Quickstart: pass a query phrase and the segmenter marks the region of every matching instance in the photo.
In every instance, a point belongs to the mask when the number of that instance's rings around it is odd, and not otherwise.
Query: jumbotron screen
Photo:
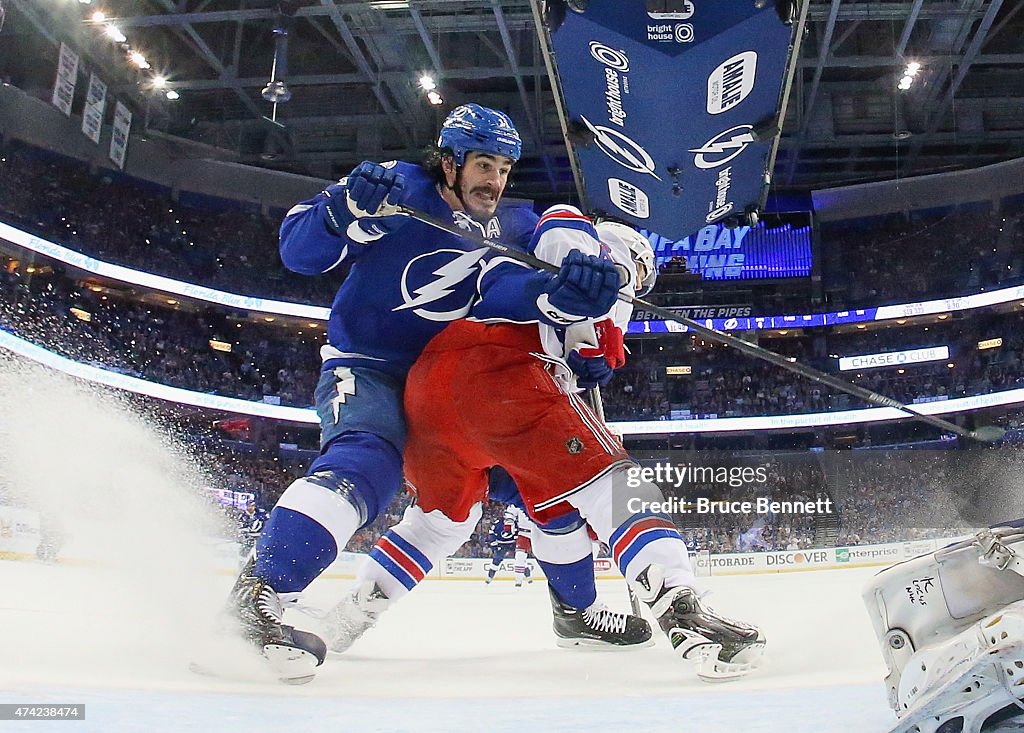
[[[812,262],[811,216],[808,211],[782,214],[768,214],[753,228],[745,226],[730,229],[720,224],[706,226],[693,235],[677,241],[671,241],[655,233],[641,230],[653,244],[659,268],[675,259],[684,261],[688,272],[701,274],[704,280],[756,280],[810,277]]]

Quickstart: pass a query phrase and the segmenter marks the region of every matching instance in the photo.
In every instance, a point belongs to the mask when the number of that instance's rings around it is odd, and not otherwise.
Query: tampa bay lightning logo
[[[438,322],[447,322],[466,317],[476,297],[475,280],[480,271],[480,261],[489,249],[484,247],[471,251],[452,249],[442,249],[426,253],[413,258],[404,269],[401,280],[401,293],[404,302],[392,310],[397,311],[412,309],[415,314],[425,319]],[[471,287],[462,284],[467,282],[474,283]]]
[[[613,161],[626,169],[636,172],[649,174],[657,180],[662,180],[655,171],[655,163],[651,155],[641,146],[623,133],[604,126],[592,124],[586,117],[579,117],[594,136],[594,140],[599,148]]]
[[[742,153],[755,139],[752,132],[753,127],[748,124],[734,126],[718,134],[699,147],[688,151],[695,153],[694,163],[697,168],[707,170],[719,167],[730,161]]]

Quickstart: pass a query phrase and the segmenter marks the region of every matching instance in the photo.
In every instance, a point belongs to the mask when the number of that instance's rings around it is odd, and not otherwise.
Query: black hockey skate
[[[636,593],[649,606],[675,649],[681,657],[698,663],[698,675],[707,681],[724,681],[741,677],[759,666],[762,658],[765,639],[758,628],[717,615],[702,605],[695,590],[685,587],[665,588],[663,569],[656,565],[650,565],[637,577]]]
[[[353,592],[330,610],[324,620],[325,630],[329,649],[336,653],[342,653],[348,650],[364,633],[375,625],[380,616],[389,607],[390,601],[374,582],[368,581],[354,588]]]
[[[315,668],[322,664],[328,653],[324,641],[315,634],[297,629],[282,622],[283,608],[277,593],[263,580],[249,574],[251,563],[235,583],[226,613],[229,624],[234,625],[246,640],[258,649],[268,661],[271,668],[281,681],[291,684],[304,684],[312,680],[315,675]]]
[[[553,627],[558,646],[567,648],[580,647],[623,649],[646,647],[653,644],[651,627],[645,619],[629,614],[612,612],[599,602],[585,609],[578,609],[563,603],[549,583],[548,587],[553,614]]]

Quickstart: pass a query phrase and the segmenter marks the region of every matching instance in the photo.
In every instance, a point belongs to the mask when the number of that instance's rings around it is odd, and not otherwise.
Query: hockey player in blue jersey
[[[493,580],[508,552],[516,546],[518,535],[518,529],[513,518],[506,512],[503,516],[495,520],[490,531],[488,543],[492,553],[491,561],[487,568],[486,584],[490,584]]]
[[[280,497],[256,546],[255,558],[244,568],[233,589],[230,613],[246,638],[261,651],[281,680],[308,682],[327,654],[325,645],[317,635],[283,624],[283,604],[295,598],[332,562],[357,529],[372,521],[390,502],[400,487],[405,430],[403,392],[406,374],[426,343],[450,322],[469,316],[482,321],[536,322],[560,327],[605,314],[614,301],[620,283],[613,264],[598,257],[581,255],[568,258],[557,275],[530,270],[459,237],[432,228],[401,213],[403,205],[525,249],[538,217],[526,208],[497,209],[510,172],[521,153],[520,137],[506,114],[469,103],[453,110],[443,123],[436,146],[422,165],[397,162],[360,164],[347,177],[289,211],[281,226],[280,253],[286,267],[301,274],[318,275],[349,265],[332,306],[320,380],[314,397],[321,424],[321,452],[304,477],[293,482]]]
[[[464,454],[458,445],[447,445],[436,453],[423,433],[434,432],[438,440],[469,415],[457,416],[443,407],[453,396],[451,386],[444,377],[407,383],[406,408],[412,398],[422,419],[432,403],[439,405],[432,426],[419,422],[419,438],[412,434],[409,440],[427,450],[406,450],[406,479],[417,498],[398,524],[387,531],[370,551],[368,560],[358,569],[355,586],[326,616],[325,633],[332,652],[343,653],[374,625],[384,611],[415,588],[440,559],[456,551],[468,539],[479,521],[485,497],[511,505],[509,525],[530,526],[537,561],[547,578],[552,606],[552,625],[559,647],[637,648],[651,642],[651,627],[640,616],[614,612],[598,600],[586,523],[578,512],[567,513],[537,528],[526,514],[525,494],[500,463],[487,467],[487,492],[465,491],[460,467],[481,467],[493,462],[486,456]],[[635,292],[654,284],[653,253],[648,242],[633,231],[630,241],[615,233],[620,225],[610,225],[608,242],[599,241],[592,223],[573,207],[555,206],[543,215],[530,245],[532,251],[556,264],[575,251],[605,252],[620,270],[624,287]],[[559,330],[543,327],[543,342],[529,346],[529,359],[552,367],[553,375],[543,368],[547,383],[569,369],[576,359],[560,360],[566,348],[581,356],[574,384],[602,383],[602,375],[612,375],[605,350],[621,352],[621,327],[590,323]],[[520,458],[536,463],[534,475],[552,476],[576,470],[573,464],[584,451],[583,445],[561,439],[527,446]],[[500,393],[499,404],[515,405],[518,400],[541,402],[550,392],[530,381],[524,384],[507,380],[503,367],[493,373],[501,376],[500,392],[490,385],[472,393],[473,401],[486,410],[489,399]],[[520,415],[510,410],[488,418],[496,426],[505,425],[522,436],[532,435],[540,421],[533,415]],[[603,456],[621,453],[621,446],[612,450],[613,437],[603,436],[591,442],[589,466],[604,462]],[[475,334],[456,351],[484,363],[499,359],[495,351],[480,355]],[[422,492],[413,473],[429,464],[439,468],[428,484],[447,490]],[[516,558],[518,585],[526,579],[526,549]],[[614,305],[615,321],[624,327],[633,308]],[[433,348],[429,344],[409,375],[417,373]],[[567,452],[550,455],[551,446],[564,447]],[[522,327],[541,338],[536,325]],[[451,324],[433,343],[460,324]]]
[[[608,544],[621,573],[652,612],[680,658],[697,662],[700,677],[716,681],[741,677],[760,665],[765,640],[758,628],[717,615],[700,601],[695,574],[678,529],[669,516],[653,510],[665,502],[656,484],[630,478],[637,465],[578,395],[581,383],[600,380],[600,372],[572,366],[597,348],[604,370],[621,361],[621,334],[633,305],[618,303],[607,319],[560,330],[529,324],[482,324],[465,320],[449,325],[427,345],[408,376],[405,403],[409,435],[404,456],[406,481],[417,498],[400,522],[383,535],[357,573],[354,590],[328,614],[327,638],[333,651],[347,650],[392,605],[408,594],[436,562],[457,548],[479,521],[482,502],[494,493],[494,468],[499,465],[511,479],[539,531],[532,533],[535,555],[548,580],[554,618],[553,629],[561,645],[635,646],[650,639],[650,625],[636,615],[615,614],[596,600],[589,528]],[[605,251],[623,270],[622,286],[641,292],[653,278],[651,245],[632,228],[611,221],[594,225],[575,208],[555,206],[541,217],[531,248],[538,257],[557,264],[574,251]]]
[[[252,551],[258,538],[262,532],[269,517],[268,511],[257,505],[255,499],[249,499],[243,512],[239,513],[237,531],[240,561],[245,562]]]
[[[493,580],[508,552],[514,549],[515,564],[514,573],[517,587],[521,587],[524,580],[532,583],[532,571],[527,561],[527,557],[531,547],[532,524],[523,510],[514,504],[509,504],[501,517],[494,522],[490,531],[490,545],[492,552],[492,558],[487,568],[486,584],[490,584]],[[506,474],[504,480],[511,481]]]

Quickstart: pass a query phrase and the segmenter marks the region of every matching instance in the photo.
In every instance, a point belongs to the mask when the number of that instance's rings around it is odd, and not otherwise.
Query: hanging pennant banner
[[[70,116],[76,83],[79,60],[79,55],[63,42],[61,44],[56,78],[51,100],[53,105],[59,109],[66,116]]]
[[[105,109],[107,86],[94,72],[91,76],[82,117],[82,132],[95,143],[99,143]]]
[[[132,118],[132,113],[121,102],[116,101],[109,154],[109,158],[123,171]]]

